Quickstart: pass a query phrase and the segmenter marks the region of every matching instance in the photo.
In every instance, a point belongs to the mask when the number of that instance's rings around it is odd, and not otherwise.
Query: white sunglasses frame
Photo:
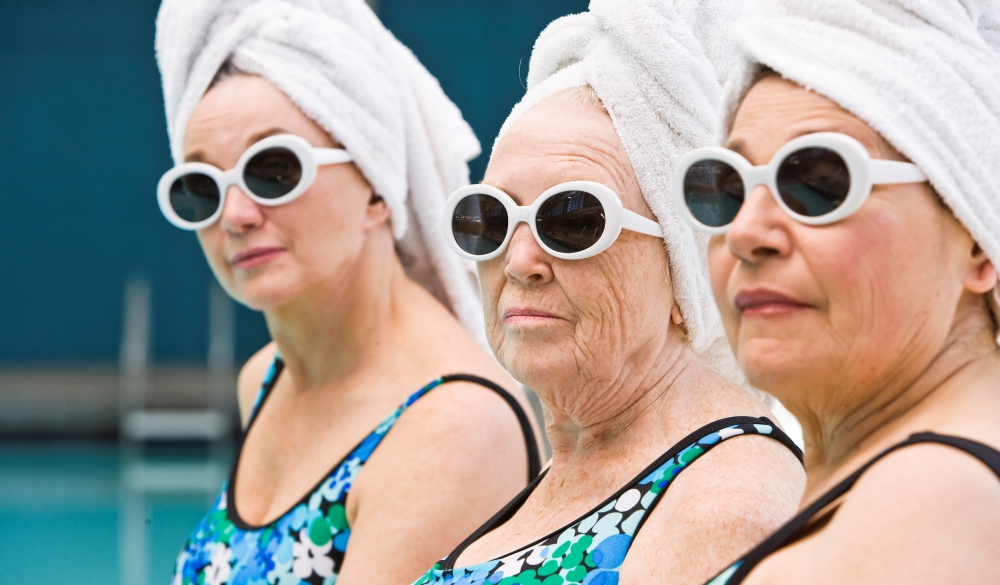
[[[662,228],[658,223],[624,208],[618,195],[610,188],[602,184],[589,181],[571,181],[556,185],[546,190],[530,206],[520,206],[504,191],[488,185],[469,185],[458,189],[447,199],[444,209],[443,223],[446,241],[455,253],[465,259],[479,262],[493,259],[504,253],[518,225],[523,222],[528,224],[536,242],[548,254],[564,260],[580,260],[594,256],[606,250],[616,241],[623,229],[657,237],[663,238]],[[536,219],[538,210],[544,202],[553,197],[570,191],[580,191],[588,193],[598,199],[605,211],[605,227],[601,236],[593,246],[579,252],[567,253],[556,251],[545,245],[537,232]],[[489,195],[499,200],[508,213],[508,226],[505,238],[497,250],[485,255],[474,255],[467,252],[458,245],[451,225],[454,211],[460,202],[470,195]]]
[[[915,164],[898,161],[873,159],[861,143],[848,135],[834,132],[821,132],[801,136],[790,141],[777,151],[767,165],[753,166],[746,158],[731,150],[719,147],[699,148],[684,155],[675,167],[672,187],[674,204],[681,216],[695,229],[713,235],[726,233],[733,222],[717,227],[705,225],[696,219],[687,204],[684,192],[684,182],[689,169],[696,163],[711,160],[720,161],[733,167],[740,176],[744,186],[744,202],[756,186],[765,185],[780,208],[788,215],[800,223],[812,226],[826,225],[842,220],[855,212],[867,201],[874,185],[926,182],[927,178]],[[843,203],[831,213],[815,217],[797,214],[781,199],[775,179],[780,166],[788,156],[794,152],[811,147],[826,148],[838,154],[844,161],[848,169],[851,185]]]
[[[235,184],[246,196],[259,205],[270,207],[286,204],[297,198],[309,188],[315,179],[319,166],[349,162],[353,159],[347,150],[315,147],[297,135],[283,134],[265,138],[250,146],[241,156],[235,167],[227,171],[206,163],[194,162],[181,164],[167,171],[161,178],[157,187],[157,199],[161,211],[169,222],[180,229],[191,231],[201,229],[214,223],[221,216],[229,188]],[[288,149],[298,158],[302,171],[300,181],[292,191],[278,198],[268,199],[257,196],[246,185],[243,176],[246,164],[257,154],[264,150],[276,147]],[[192,173],[203,174],[213,179],[219,188],[220,196],[218,208],[210,217],[199,222],[190,222],[180,217],[170,204],[170,188],[179,177]]]

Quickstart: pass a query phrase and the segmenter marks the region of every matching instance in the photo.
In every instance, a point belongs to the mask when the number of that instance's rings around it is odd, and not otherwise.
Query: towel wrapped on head
[[[345,148],[376,193],[385,200],[391,215],[392,229],[411,276],[444,302],[470,331],[485,344],[478,289],[472,264],[458,258],[448,249],[439,225],[445,197],[454,189],[469,182],[468,161],[480,153],[479,143],[454,104],[446,97],[435,78],[419,63],[415,56],[386,29],[363,0],[164,0],[156,20],[156,57],[161,72],[171,150],[175,163],[183,162],[183,138],[192,112],[225,63],[242,72],[261,76],[287,95],[303,112]]]
[[[753,14],[735,29],[735,42],[744,54],[727,86],[723,135],[728,134],[737,109],[764,66],[787,79],[828,98],[870,125],[901,153],[921,168],[938,194],[995,265],[1000,269],[1000,0],[761,0]],[[988,298],[996,322],[1000,326],[1000,283]]]
[[[506,121],[497,140],[528,110],[551,95],[570,88],[590,85],[603,103],[629,158],[645,200],[663,228],[674,294],[692,347],[718,371],[736,381],[744,381],[727,342],[712,295],[707,268],[707,238],[685,223],[670,202],[670,179],[675,162],[690,149],[711,144],[722,97],[722,80],[737,56],[728,40],[730,28],[748,2],[737,0],[672,1],[664,0],[591,0],[588,12],[556,19],[542,33],[535,44],[530,61],[527,93]]]

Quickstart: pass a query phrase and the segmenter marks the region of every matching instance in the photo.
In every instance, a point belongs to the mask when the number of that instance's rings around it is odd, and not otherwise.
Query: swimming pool
[[[144,447],[110,442],[0,443],[0,583],[34,585],[154,585],[169,584],[175,557],[188,534],[211,504],[228,471],[233,446],[174,446]]]

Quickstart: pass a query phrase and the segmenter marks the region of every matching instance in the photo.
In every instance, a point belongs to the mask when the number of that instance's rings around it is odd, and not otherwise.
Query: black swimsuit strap
[[[978,442],[963,438],[926,432],[920,432],[912,435],[904,441],[884,450],[803,510],[790,521],[744,556],[740,565],[727,582],[727,585],[737,585],[765,558],[785,546],[792,537],[820,512],[850,490],[865,472],[884,457],[899,449],[920,443],[935,443],[947,445],[965,452],[978,459],[986,465],[1000,478],[1000,451]]]
[[[533,479],[539,474],[541,467],[541,459],[536,438],[528,417],[524,410],[514,397],[502,387],[492,381],[470,374],[456,374],[441,377],[441,384],[460,381],[473,383],[486,387],[501,396],[514,412],[521,428],[526,443],[528,463],[528,477],[529,481]],[[262,409],[265,402],[270,396],[284,367],[284,361],[277,355],[272,365],[274,371],[262,386],[255,406],[250,416],[244,434],[244,438]]]
[[[769,434],[759,435],[777,440],[789,449],[801,462],[803,457],[801,449],[772,421],[765,417],[738,416],[721,419],[711,422],[690,433],[672,446],[608,499],[614,499],[636,485],[654,471],[694,442],[705,436],[736,424],[766,424],[773,428]],[[547,469],[536,477],[506,505],[462,542],[446,557],[440,563],[441,569],[454,569],[456,561],[466,549],[485,535],[510,520],[525,503],[547,473]],[[595,510],[589,510],[585,515],[570,523],[569,526],[594,513]],[[648,512],[636,527],[635,535],[648,517]]]
[[[515,397],[502,387],[491,381],[471,374],[456,374],[444,376],[440,379],[442,384],[459,381],[474,383],[485,387],[497,393],[509,406],[513,411],[521,428],[526,445],[528,462],[528,476],[529,482],[538,476],[541,469],[541,457],[534,431],[527,414]]]

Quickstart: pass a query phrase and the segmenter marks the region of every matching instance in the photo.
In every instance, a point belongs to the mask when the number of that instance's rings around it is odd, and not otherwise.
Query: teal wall
[[[206,353],[207,290],[211,277],[194,236],[168,226],[155,205],[155,182],[170,165],[158,75],[152,49],[157,2],[145,0],[0,0],[0,367],[22,364],[109,363],[118,358],[124,283],[131,274],[146,275],[153,288],[153,353],[157,361],[200,361]],[[380,0],[380,14],[388,27],[417,54],[463,111],[487,150],[506,115],[522,94],[532,43],[544,26],[558,16],[586,9],[584,0]],[[261,316],[241,308],[237,318],[238,352],[244,358],[268,340]],[[480,179],[487,158],[485,154],[473,163],[473,180]]]

